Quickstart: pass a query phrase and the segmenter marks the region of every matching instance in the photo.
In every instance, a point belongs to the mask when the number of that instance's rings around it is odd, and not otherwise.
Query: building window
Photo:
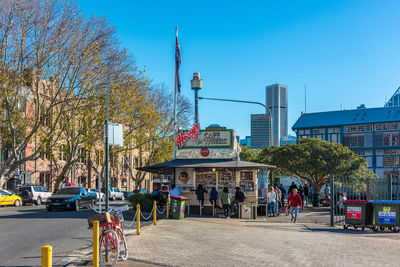
[[[299,130],[299,135],[303,135],[304,134],[304,130]]]
[[[365,131],[367,132],[371,132],[372,130],[372,125],[370,124],[366,125],[365,126]]]
[[[310,130],[308,129],[306,129],[305,132],[306,135],[310,135]]]
[[[78,153],[78,162],[81,163],[85,163],[86,159],[86,152],[84,148],[82,147],[80,147]]]
[[[384,126],[384,131],[389,131],[390,129],[390,124],[389,123],[385,123]]]
[[[391,156],[384,156],[384,167],[391,167]]]
[[[313,129],[313,134],[318,134],[319,132],[319,130],[317,129]]]
[[[382,131],[383,129],[383,125],[381,124],[376,124],[375,127],[375,131]]]
[[[84,176],[80,176],[78,179],[78,183],[80,187],[86,187],[86,177]]]
[[[398,127],[398,123],[392,123],[392,130],[398,130],[399,128]]]
[[[60,144],[59,151],[59,160],[62,161],[66,161],[67,159],[67,152],[66,145],[62,144],[61,146]]]
[[[392,134],[392,146],[398,146],[399,144],[399,134]]]

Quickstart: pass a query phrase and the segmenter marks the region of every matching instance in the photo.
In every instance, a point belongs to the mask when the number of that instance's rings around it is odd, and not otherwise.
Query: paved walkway
[[[377,233],[370,231],[345,230],[312,223],[308,224],[278,223],[261,221],[230,219],[206,218],[188,218],[184,220],[167,220],[159,221],[158,225],[149,227],[139,236],[132,235],[128,238],[129,260],[118,264],[118,266],[256,266],[398,266],[398,253],[400,245],[400,234],[390,233]]]

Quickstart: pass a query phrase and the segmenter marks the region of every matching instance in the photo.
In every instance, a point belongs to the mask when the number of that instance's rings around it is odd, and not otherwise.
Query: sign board
[[[176,176],[175,183],[179,189],[180,188],[183,191],[189,190],[192,188],[193,188],[194,181],[193,176],[194,176],[193,169],[191,168],[176,168]]]
[[[390,210],[392,209],[389,207],[383,207],[383,211],[379,211],[378,214],[378,223],[383,224],[396,224],[396,212],[391,212]]]
[[[351,207],[347,207],[347,218],[350,219],[361,219],[361,212],[362,208],[360,207],[353,207],[349,206]]]
[[[123,146],[123,131],[122,124],[119,124],[109,123],[108,126],[109,145],[122,146]]]
[[[179,149],[186,149],[195,148],[199,149],[206,148],[233,148],[233,130],[215,131],[201,130],[196,139],[187,139],[184,145]]]

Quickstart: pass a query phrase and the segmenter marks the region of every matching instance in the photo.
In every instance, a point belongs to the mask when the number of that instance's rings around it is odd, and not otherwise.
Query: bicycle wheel
[[[118,234],[119,244],[119,256],[122,260],[126,260],[128,257],[128,253],[126,241],[125,236],[122,229],[119,227],[117,227],[116,230],[117,236]]]
[[[100,238],[99,251],[100,264],[104,267],[109,266],[115,266],[118,260],[119,254],[119,245],[118,236],[115,231],[111,230],[105,230],[107,231],[103,232]]]

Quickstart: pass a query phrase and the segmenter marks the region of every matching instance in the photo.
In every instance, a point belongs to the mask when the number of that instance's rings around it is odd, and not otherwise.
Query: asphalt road
[[[95,211],[84,209],[80,211],[64,211],[64,210],[48,212],[43,204],[39,206],[7,207],[6,208],[0,207],[0,266],[41,266],[41,246],[50,244],[53,248],[53,266],[64,266],[91,251],[92,239],[92,231],[88,230],[87,217],[93,215]],[[110,202],[110,207],[124,205],[122,201]]]

